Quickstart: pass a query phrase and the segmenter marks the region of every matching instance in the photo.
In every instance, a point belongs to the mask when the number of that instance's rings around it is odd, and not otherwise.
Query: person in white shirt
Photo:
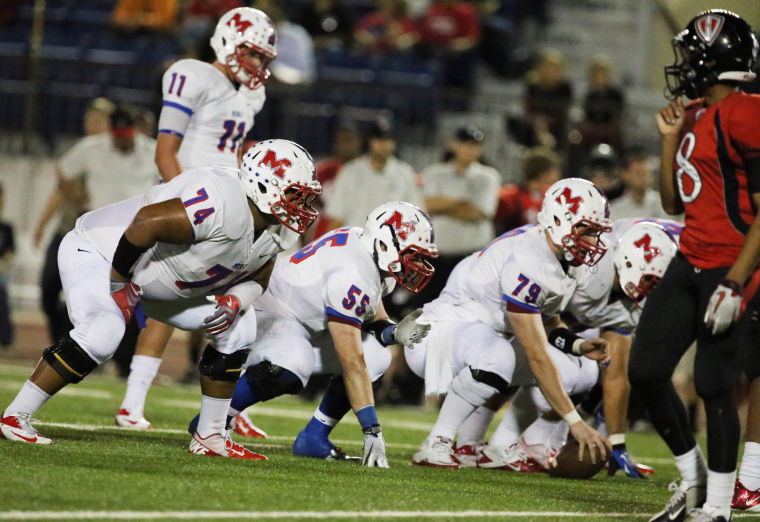
[[[272,22],[264,12],[250,8],[235,8],[220,17],[210,43],[217,58],[212,64],[193,59],[179,60],[166,71],[162,81],[163,103],[158,126],[158,136],[155,159],[165,182],[187,169],[207,166],[238,167],[245,135],[252,127],[255,114],[262,109],[265,99],[264,83],[269,76],[268,64],[276,58],[276,33]],[[148,391],[158,371],[165,349],[175,328],[151,319],[140,335],[132,362],[126,393],[116,417],[116,424],[133,429],[151,429],[151,424],[143,415]],[[193,332],[189,340],[191,356],[200,352],[203,340],[199,333]]]
[[[610,203],[611,216],[613,220],[628,218],[668,218],[667,213],[663,210],[658,192],[652,188],[654,178],[649,158],[643,147],[632,147],[625,151],[623,158],[623,167],[619,175],[625,187],[622,196]]]
[[[79,382],[114,353],[126,324],[143,311],[146,315],[185,330],[204,329],[210,341],[200,361],[202,399],[199,423],[188,450],[195,454],[245,459],[265,459],[230,441],[224,423],[234,387],[257,331],[253,304],[267,286],[276,254],[283,250],[273,225],[283,225],[301,234],[317,216],[311,204],[321,190],[310,154],[296,144],[283,140],[262,141],[248,151],[240,170],[212,167],[188,170],[167,183],[153,187],[147,192],[88,213],[78,219],[75,229],[66,235],[59,250],[59,264],[70,317],[74,326],[69,335],[45,350],[35,370],[0,418],[0,431],[7,440],[36,444],[51,444],[52,440],[39,434],[30,423],[31,417],[49,398],[68,384]]]
[[[416,175],[411,165],[394,157],[396,141],[388,125],[384,122],[376,122],[367,134],[368,149],[366,154],[345,164],[337,175],[330,199],[326,204],[324,212],[331,220],[330,228],[337,228],[344,225],[355,226],[363,226],[371,210],[384,202],[393,200],[404,201],[423,207],[422,195],[416,184]]]

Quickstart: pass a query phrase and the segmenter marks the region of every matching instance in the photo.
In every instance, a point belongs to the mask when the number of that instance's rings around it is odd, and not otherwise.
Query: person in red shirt
[[[523,182],[516,184],[510,184],[502,186],[499,192],[499,202],[494,219],[495,225],[495,234],[498,236],[505,232],[526,224],[536,223],[536,217],[541,208],[544,195],[549,186],[560,179],[561,175],[560,168],[561,160],[557,153],[545,147],[536,147],[529,152],[523,163]]]
[[[760,96],[739,92],[737,83],[755,79],[753,71],[758,45],[749,25],[736,14],[723,10],[710,10],[699,14],[672,40],[677,62],[665,68],[670,104],[658,112],[656,118],[662,141],[660,191],[662,206],[669,215],[685,212],[685,226],[681,234],[679,252],[646,303],[634,338],[629,365],[629,379],[646,406],[653,424],[674,455],[682,479],[665,508],[650,520],[681,520],[690,509],[690,520],[722,522],[729,521],[740,430],[734,392],[745,350],[758,342],[746,335],[755,313],[740,314],[743,288],[760,259],[760,222],[756,210],[760,205]],[[696,338],[697,346],[694,376],[697,393],[703,399],[707,418],[707,463],[690,429],[686,412],[670,380],[677,362]],[[694,100],[684,107],[680,99],[682,95]],[[759,306],[757,294],[749,306]],[[755,354],[754,371],[760,363]]]
[[[373,53],[398,52],[409,50],[419,39],[415,24],[406,14],[404,0],[377,0],[377,10],[367,14],[359,20],[354,31],[354,39],[363,50]]]

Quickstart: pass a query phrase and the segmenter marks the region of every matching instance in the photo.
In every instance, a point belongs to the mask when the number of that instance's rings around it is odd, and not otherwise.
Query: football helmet
[[[652,222],[637,222],[621,235],[615,248],[614,261],[618,276],[620,286],[624,293],[635,302],[642,305],[644,300],[659,283],[671,261],[677,253],[678,247],[675,239],[660,225]]]
[[[602,240],[600,235],[611,230],[609,222],[610,209],[607,199],[601,191],[591,182],[578,178],[568,178],[557,181],[549,187],[544,197],[541,209],[537,215],[538,224],[548,233],[551,241],[563,251],[565,260],[576,266],[583,264],[593,266],[600,260],[607,250],[607,246]],[[588,236],[595,237],[593,242]]]
[[[257,9],[245,7],[232,9],[220,17],[209,43],[215,53],[217,60],[226,66],[237,81],[251,89],[256,88],[267,81],[271,73],[267,68],[269,63],[277,57],[276,44],[277,36],[273,22],[265,13]],[[260,55],[261,63],[259,67],[246,66],[241,54],[241,47],[247,47]]]
[[[301,235],[317,217],[319,212],[314,208],[314,202],[323,189],[316,178],[316,172],[312,157],[303,147],[291,141],[279,139],[273,139],[260,142],[249,148],[244,156],[238,175],[246,195],[261,212],[272,215],[285,226]]]
[[[704,94],[705,89],[716,83],[723,81],[745,82],[754,80],[756,76],[753,70],[758,49],[758,43],[749,24],[733,12],[720,9],[712,9],[699,14],[688,23],[685,29],[673,38],[672,42],[675,58],[674,64],[665,67],[666,96],[671,99],[684,95],[691,99],[696,99]]]
[[[438,250],[434,243],[434,233],[432,223],[426,213],[412,204],[404,202],[388,202],[377,207],[370,212],[361,236],[362,242],[372,255],[379,269],[388,272],[401,286],[414,293],[420,292],[432,277],[434,270],[428,259],[438,257]]]

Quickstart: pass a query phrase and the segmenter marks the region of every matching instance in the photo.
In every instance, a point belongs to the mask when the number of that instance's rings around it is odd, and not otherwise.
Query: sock
[[[548,420],[542,417],[539,417],[526,429],[522,436],[526,444],[530,446],[540,444],[551,447],[551,435],[558,423],[563,422],[560,420]]]
[[[733,496],[735,477],[735,471],[727,472],[717,472],[707,469],[707,498],[703,509],[713,516],[723,516],[728,521],[731,509],[730,507]]]
[[[21,389],[14,399],[6,409],[2,416],[21,413],[33,415],[51,396],[29,380],[26,380]]]
[[[675,456],[675,462],[682,478],[682,486],[688,487],[696,485],[705,485],[707,481],[707,471],[704,457],[698,444],[684,454]]]
[[[216,433],[221,434],[225,430],[226,424],[226,419],[230,404],[230,399],[224,398],[214,398],[203,395],[202,398],[201,408],[196,432],[200,438],[205,438]]]
[[[454,391],[450,390],[442,406],[437,420],[429,436],[434,437],[438,436],[450,440],[454,439],[460,427],[468,416],[476,409],[476,406],[466,401]]]
[[[126,393],[120,408],[128,410],[132,418],[138,419],[144,416],[144,407],[148,391],[157,373],[162,360],[161,358],[139,355],[134,355],[130,365],[130,372],[127,382],[127,388]]]
[[[739,479],[746,488],[753,491],[760,489],[760,443],[747,441],[744,447],[744,452],[739,473]]]
[[[502,448],[507,448],[518,441],[520,434],[520,430],[517,412],[514,408],[510,406],[505,413],[503,418],[492,435],[489,441],[489,445]]]
[[[484,441],[486,432],[496,412],[484,406],[480,406],[466,419],[459,432],[457,441],[459,445],[469,444],[473,444]]]

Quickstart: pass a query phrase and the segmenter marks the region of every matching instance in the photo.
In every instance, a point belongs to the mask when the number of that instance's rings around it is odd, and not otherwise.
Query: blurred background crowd
[[[667,51],[670,37],[701,8],[724,7],[740,13],[754,28],[760,27],[760,6],[756,0],[735,0],[715,3],[691,0],[255,0],[0,0],[0,177],[6,202],[0,229],[0,348],[14,345],[11,311],[43,310],[51,339],[68,328],[55,257],[59,241],[82,212],[121,199],[129,190],[138,193],[159,176],[153,160],[157,116],[161,106],[160,76],[176,60],[189,57],[213,61],[208,41],[219,15],[244,4],[263,10],[273,19],[278,31],[278,58],[270,67],[274,77],[266,84],[267,101],[246,141],[282,137],[303,144],[318,161],[318,175],[324,187],[321,218],[311,237],[342,224],[362,225],[367,211],[385,200],[404,199],[425,207],[433,218],[440,252],[436,277],[421,296],[393,295],[396,311],[434,298],[457,261],[507,230],[534,221],[546,188],[560,177],[581,176],[596,182],[612,202],[612,218],[664,216],[656,190],[659,140],[653,114],[664,103],[662,67],[673,60]],[[60,190],[60,179],[79,179],[78,189]],[[383,394],[402,401],[388,379]],[[98,137],[100,148],[82,140],[83,136]]]

